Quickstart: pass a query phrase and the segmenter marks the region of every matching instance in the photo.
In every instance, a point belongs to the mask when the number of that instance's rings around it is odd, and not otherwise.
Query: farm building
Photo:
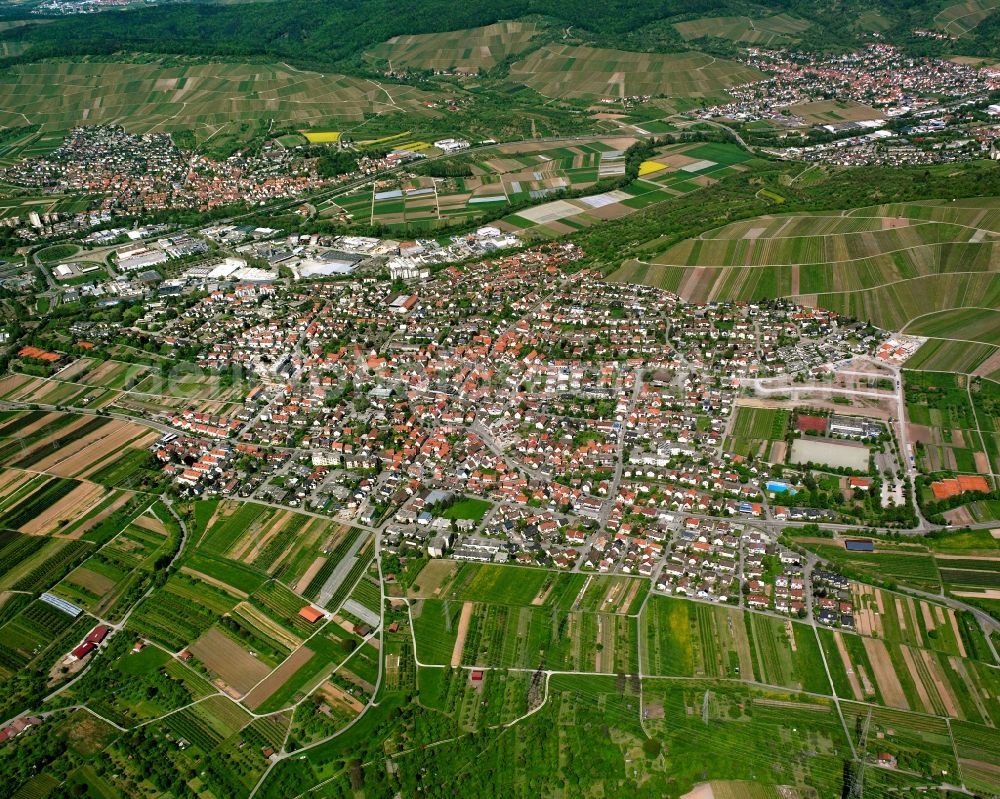
[[[110,630],[110,628],[106,625],[99,625],[93,628],[83,641],[96,644],[100,644],[105,638]]]
[[[70,652],[70,660],[78,660],[82,659],[88,655],[97,647],[96,643],[89,641],[85,641]]]
[[[318,609],[310,605],[308,605],[300,609],[299,615],[310,623],[314,623],[324,617],[324,613]]]

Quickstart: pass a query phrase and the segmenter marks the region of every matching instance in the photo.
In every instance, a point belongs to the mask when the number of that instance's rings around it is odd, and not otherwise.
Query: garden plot
[[[413,610],[418,659],[425,663],[452,664],[506,668],[548,668],[610,673],[634,671],[636,666],[636,620],[632,617],[530,606],[524,607],[465,602],[461,603],[438,600],[424,600]]]

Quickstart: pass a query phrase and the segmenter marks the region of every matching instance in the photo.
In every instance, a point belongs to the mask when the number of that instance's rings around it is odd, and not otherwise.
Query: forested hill
[[[467,0],[458,3],[446,0],[283,0],[258,4],[177,3],[125,12],[95,14],[4,31],[3,39],[26,41],[30,46],[18,61],[57,56],[104,55],[123,51],[242,58],[272,58],[310,67],[341,65],[354,61],[364,50],[395,35],[447,31],[486,25],[502,20],[530,16],[547,19],[560,34],[567,28],[584,41],[636,50],[677,50],[692,46],[679,38],[672,23],[704,16],[789,14],[812,23],[801,45],[812,47],[855,47],[864,31],[872,29],[863,21],[876,12],[882,26],[890,25],[902,34],[931,19],[948,0],[767,0],[766,4],[738,0]]]

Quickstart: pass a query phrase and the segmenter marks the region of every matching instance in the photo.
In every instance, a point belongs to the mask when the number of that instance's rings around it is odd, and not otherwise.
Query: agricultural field
[[[950,35],[960,37],[967,33],[1000,8],[999,0],[962,0],[946,6],[934,17],[934,25],[943,32]]]
[[[672,97],[722,98],[729,87],[761,79],[761,73],[733,62],[694,52],[676,54],[638,53],[607,49],[552,44],[541,48],[510,67],[510,80],[523,83],[546,97],[564,97],[598,100],[602,98],[620,98],[638,95],[666,95]]]
[[[974,558],[939,558],[938,562],[942,581],[955,596],[963,596],[988,598],[991,593],[1000,597],[1000,559]]]
[[[988,374],[1000,368],[1000,347],[989,344],[933,338],[929,338],[906,362],[907,369],[932,372],[939,371],[975,375]]]
[[[439,566],[442,561],[430,560],[417,578],[409,596],[416,598],[438,599],[531,607],[555,608],[561,611],[577,610],[624,615],[636,615],[649,589],[649,580],[621,576],[611,577],[578,573],[573,574],[521,567],[470,563],[450,564],[451,568]]]
[[[1000,340],[1000,312],[994,309],[977,307],[948,310],[927,314],[910,322],[905,328],[905,332],[927,337],[953,340],[962,338],[966,341],[981,342],[989,344]]]
[[[739,406],[736,411],[730,434],[724,444],[725,450],[744,455],[760,456],[769,460],[772,456],[774,442],[783,441],[788,428],[790,411],[782,409],[773,409]]]
[[[366,57],[374,61],[383,61],[394,70],[412,69],[417,70],[450,71],[469,74],[490,70],[502,61],[525,50],[540,30],[534,22],[505,21],[484,27],[447,32],[397,36],[367,51]]]
[[[349,529],[324,519],[251,503],[227,501],[222,502],[206,501],[198,504],[196,512],[197,548],[187,564],[194,570],[227,582],[232,578],[234,586],[251,593],[259,582],[249,574],[265,574],[280,580],[306,596],[313,597],[339,561],[338,553],[347,542]]]
[[[994,418],[985,411],[995,391],[988,382],[977,383],[975,392],[971,391],[970,376],[948,372],[904,371],[903,377],[910,438],[914,443],[918,467],[927,474],[942,471],[988,474],[1000,467],[1000,455]],[[933,499],[927,492],[923,499]]]
[[[448,600],[424,600],[414,605],[412,612],[417,644],[417,658],[421,664],[485,666],[496,668],[544,668],[611,673],[636,671],[636,621],[634,617],[578,611],[563,611],[555,607],[497,605],[478,602],[455,602]]]
[[[850,121],[867,121],[885,118],[883,113],[869,106],[852,101],[824,100],[791,104],[782,110],[801,119],[807,124],[814,125],[836,123]]]
[[[1000,703],[994,694],[998,679],[993,666],[958,655],[912,646],[889,638],[885,640],[840,631],[820,629],[820,638],[838,696],[858,701],[873,701],[888,707],[994,725],[1000,713]]]
[[[443,161],[448,168],[457,173],[455,177],[420,177],[399,183],[393,187],[381,187],[342,196],[319,206],[323,214],[345,213],[356,222],[365,224],[416,225],[431,228],[444,224],[453,224],[498,207],[530,203],[555,192],[584,190],[597,183],[600,178],[624,174],[624,150],[636,141],[628,136],[571,143],[563,146],[539,146],[528,142],[508,144]],[[393,143],[397,149],[428,149],[429,143]]]
[[[645,164],[644,176],[619,189],[576,199],[555,200],[505,216],[497,225],[503,229],[529,237],[534,233],[549,238],[596,225],[604,220],[615,219],[671,198],[679,197],[708,186],[727,176],[746,169],[753,157],[734,145],[714,143],[686,144],[661,146]],[[599,177],[614,177],[624,174],[624,160],[622,151],[602,154],[599,170]]]
[[[836,775],[846,743],[842,727],[832,702],[816,699],[811,701],[793,694],[697,682],[678,683],[667,680],[649,679],[643,685],[644,728],[663,742],[670,775],[682,786],[703,780],[707,762],[718,763],[711,771],[713,777],[722,780],[752,780],[787,785],[837,785]],[[738,790],[721,796],[765,796],[769,794]],[[606,698],[608,703],[615,699],[624,704],[625,697]],[[767,770],[759,768],[762,762],[768,765]]]
[[[995,794],[1000,792],[1000,740],[1000,734],[996,729],[960,722],[952,722],[951,727],[955,748],[957,752],[964,781],[971,789]]]
[[[921,548],[895,548],[878,543],[874,553],[848,552],[841,543],[817,543],[815,539],[804,539],[798,542],[841,572],[848,575],[858,574],[879,581],[895,582],[934,592],[940,591],[940,583],[937,565],[932,555]]]
[[[917,772],[929,778],[940,774],[944,771],[952,775],[957,770],[949,726],[944,720],[886,708],[843,702],[841,707],[848,729],[853,731],[855,745],[860,747],[866,727],[869,752],[876,740],[879,752],[886,752],[896,757],[899,768]]]
[[[643,638],[643,673],[662,676],[721,678],[752,681],[821,693],[829,693],[818,646],[809,627],[801,623],[781,620],[732,608],[714,606],[655,595],[648,602],[641,619],[640,634]]]
[[[192,130],[200,143],[213,136],[215,148],[219,139],[246,140],[258,132],[261,121],[270,118],[281,124],[307,126],[365,121],[366,115],[405,112],[424,115],[434,113],[423,104],[438,99],[436,94],[397,84],[381,84],[352,77],[304,72],[282,65],[224,63],[188,64],[47,61],[18,66],[0,85],[0,123],[5,125],[40,124],[45,131],[66,130],[85,121],[89,124],[118,123],[135,132]]]
[[[20,429],[2,449],[8,454],[6,464],[15,469],[23,469],[114,486],[130,474],[120,462],[123,452],[132,453],[143,452],[160,435],[141,425],[100,417],[52,414],[39,420],[36,425]],[[105,479],[109,473],[121,479],[110,481]],[[10,456],[16,448],[16,457]]]
[[[138,652],[132,651],[136,640],[134,636],[120,635],[113,638],[100,655],[100,668],[91,670],[67,692],[67,698],[83,703],[96,712],[122,726],[128,727],[160,716],[215,693],[214,689],[204,678],[170,657],[168,653],[153,646],[146,646]]]
[[[478,725],[501,723],[522,716],[528,709],[528,697],[532,677],[525,673],[497,669],[484,672],[481,686],[474,684],[466,670],[460,669],[419,668],[417,677],[419,702],[425,707],[445,713],[455,719],[463,728],[473,729]]]
[[[175,549],[179,532],[173,519],[160,503],[155,503],[144,513],[134,518],[97,551],[72,571],[52,589],[52,593],[103,618],[117,620],[125,609],[150,585],[156,564]]]
[[[671,246],[642,260],[625,263],[610,279],[659,286],[694,302],[790,297],[803,304],[818,306],[868,320],[884,328],[937,337],[996,344],[1000,319],[995,310],[1000,299],[1000,249],[1000,211],[991,197],[954,206],[929,201],[862,208],[838,213],[763,216],[727,225]],[[943,313],[970,308],[972,313]]]
[[[954,609],[859,583],[851,583],[851,590],[854,607],[855,626],[859,634],[963,657],[968,657],[964,640],[968,634],[961,625]]]
[[[810,27],[811,23],[783,13],[771,16],[750,18],[742,16],[728,17],[709,17],[690,20],[673,24],[677,31],[686,40],[708,37],[718,37],[742,44],[768,47],[786,45],[798,41],[798,35]]]

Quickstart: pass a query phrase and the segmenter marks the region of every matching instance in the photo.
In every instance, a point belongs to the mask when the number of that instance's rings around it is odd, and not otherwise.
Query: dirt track
[[[462,654],[466,637],[471,621],[474,604],[466,601],[463,605],[459,621],[456,639],[451,659],[451,666],[456,667],[460,666],[462,661]]]

